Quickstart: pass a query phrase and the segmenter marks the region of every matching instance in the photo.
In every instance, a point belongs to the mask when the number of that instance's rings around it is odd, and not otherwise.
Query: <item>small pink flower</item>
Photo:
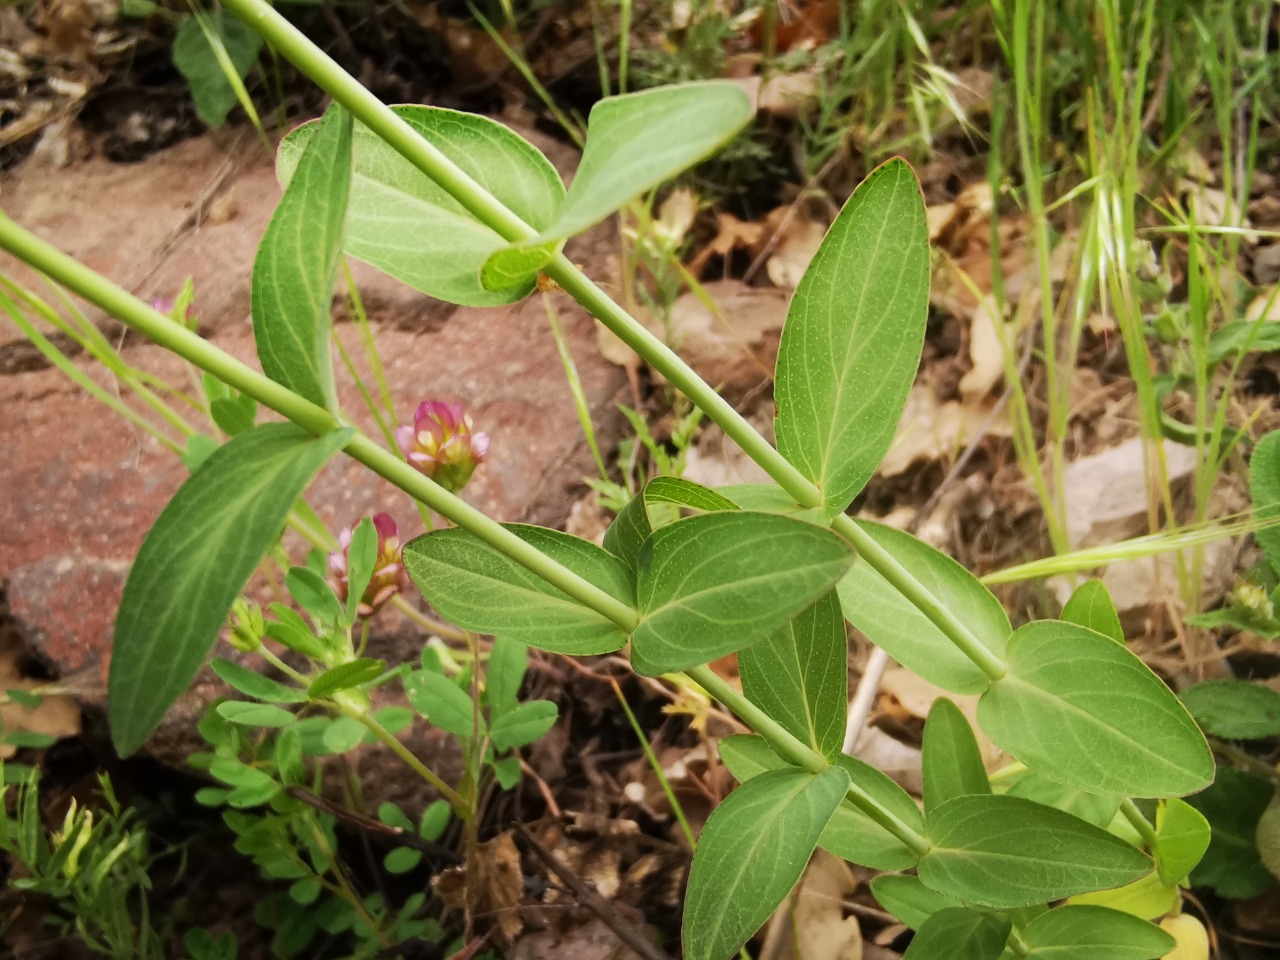
[[[377,535],[377,551],[373,575],[358,606],[359,616],[369,617],[409,584],[402,560],[401,547],[396,522],[387,513],[378,513],[371,518]],[[339,540],[342,550],[329,555],[329,567],[339,599],[345,604],[348,594],[348,554],[354,528],[347,527],[340,532]]]
[[[461,404],[430,400],[420,404],[415,414],[413,426],[401,426],[396,433],[396,439],[407,461],[425,475],[452,493],[466,486],[477,466],[485,460],[489,449],[488,434],[474,431],[471,417],[464,415]]]

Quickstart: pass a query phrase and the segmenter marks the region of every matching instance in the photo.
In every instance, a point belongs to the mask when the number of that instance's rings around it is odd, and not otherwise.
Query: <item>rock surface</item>
[[[90,704],[102,703],[115,612],[127,570],[148,528],[187,473],[167,447],[81,391],[57,370],[42,366],[8,324],[0,327],[0,449],[0,572],[13,614],[25,627],[40,656],[62,676],[76,675]],[[270,161],[259,147],[235,148],[212,136],[183,142],[136,165],[118,166],[99,159],[59,172],[28,165],[3,185],[4,204],[14,219],[144,298],[174,295],[188,275],[194,279],[201,330],[216,346],[255,366],[247,282],[256,246],[279,195]],[[467,490],[466,499],[498,519],[562,525],[592,463],[541,302],[536,299],[494,310],[459,308],[433,301],[362,265],[356,265],[361,292],[374,327],[397,417],[408,418],[420,399],[458,399],[492,440],[490,457]],[[334,531],[377,509],[393,513],[406,536],[423,528],[408,497],[355,462],[340,457],[323,470],[308,499]],[[615,405],[626,380],[622,371],[598,356],[592,319],[560,294],[559,314],[605,450],[617,441],[621,423]],[[171,760],[185,753],[203,704],[224,691],[207,670],[150,746]],[[183,361],[157,347],[130,337],[123,350],[130,364],[181,389],[190,389],[190,371]],[[569,245],[569,256],[599,276],[608,258],[612,230],[603,227]],[[337,376],[343,409],[373,437],[379,436],[349,372],[339,362]],[[384,655],[415,656],[420,636],[393,620],[382,623]],[[364,377],[368,372],[356,326],[340,321],[334,330]],[[80,368],[140,412],[143,408],[96,365],[80,359]],[[0,269],[45,293],[28,271],[0,258]],[[542,142],[558,166],[571,166],[570,152]],[[28,362],[4,363],[5,355],[27,356]]]

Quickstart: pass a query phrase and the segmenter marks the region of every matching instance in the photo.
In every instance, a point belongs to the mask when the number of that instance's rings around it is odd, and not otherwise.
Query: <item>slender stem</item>
[[[335,699],[333,703],[334,709],[358,721],[368,729],[426,782],[432,786],[451,806],[459,817],[465,821],[471,818],[474,811],[464,800],[461,795],[446,783],[423,763],[389,731],[367,712],[356,710]]]
[[[532,238],[538,233],[476,182],[262,0],[226,0],[224,5],[378,136],[460,203],[466,210],[505,239],[513,242]],[[591,281],[561,253],[543,271],[711,418],[748,455],[803,508],[821,505],[821,491],[756,431],[754,427],[668,347]],[[838,516],[836,529],[860,549],[870,541],[866,561],[913,603],[994,681],[1004,674],[1004,665],[980,644],[970,631],[905,569],[865,536],[855,539],[857,531],[852,522]]]
[[[320,436],[342,425],[332,414],[257,372],[148,305],[0,214],[0,246],[159,344],[315,434]],[[360,432],[345,446],[345,452],[438,513],[465,529],[583,604],[595,610],[629,634],[640,619],[635,610],[553,560],[475,508],[451,494]]]
[[[610,683],[617,699],[625,714],[672,810],[691,851],[697,848],[697,838],[679,800],[664,771],[661,763],[634,713],[631,709],[616,680],[610,678]]]
[[[830,764],[823,755],[810,748],[784,728],[707,666],[701,666],[687,670],[686,675],[768,740],[773,749],[791,763],[815,774],[826,769]],[[859,809],[916,853],[921,856],[930,849],[926,839],[867,794],[860,786],[851,783],[846,796]]]
[[[1249,754],[1234,744],[1214,738],[1208,738],[1211,749],[1220,756],[1254,773],[1263,777],[1280,787],[1280,770],[1260,759]]]
[[[1002,678],[1006,672],[1005,664],[982,644],[966,626],[888,552],[850,517],[842,514],[833,519],[833,529],[851,542],[865,561],[892,585],[941,631],[977,666],[994,682]]]
[[[1121,801],[1120,810],[1125,817],[1141,837],[1145,846],[1150,850],[1154,850],[1156,843],[1156,834],[1155,829],[1130,798],[1126,798]]]

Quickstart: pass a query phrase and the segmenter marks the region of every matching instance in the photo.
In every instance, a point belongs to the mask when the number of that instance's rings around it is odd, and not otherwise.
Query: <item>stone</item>
[[[1069,539],[1075,549],[1112,543],[1146,532],[1147,516],[1147,484],[1144,465],[1144,440],[1134,438],[1101,452],[1072,461],[1065,468],[1063,477],[1067,503],[1067,523]],[[1163,449],[1169,481],[1176,491],[1184,488],[1196,467],[1196,451],[1192,448],[1164,440]]]
[[[54,368],[0,364],[0,449],[0,580],[35,652],[60,676],[77,676],[88,707],[103,706],[114,616],[128,568],[146,532],[187,474],[180,460],[162,443],[88,396]],[[14,218],[144,297],[172,294],[192,275],[202,330],[214,345],[255,366],[247,282],[254,252],[278,194],[269,160],[263,151],[226,149],[214,136],[181,143],[136,165],[119,167],[97,160],[53,174],[35,166],[21,170],[4,188],[5,204]],[[542,304],[536,297],[502,309],[457,308],[431,300],[366,267],[356,269],[398,419],[409,419],[417,402],[430,397],[459,400],[492,441],[490,454],[464,495],[496,519],[561,526],[594,468]],[[354,461],[339,457],[322,471],[307,498],[333,531],[377,510],[393,513],[405,538],[421,532],[424,524],[407,496]],[[553,294],[603,449],[615,446],[624,423],[616,409],[626,374],[598,356],[592,318],[562,295]],[[208,703],[228,690],[206,668],[147,748],[167,762],[178,763],[200,743],[193,727]],[[122,347],[129,364],[182,390],[191,389],[191,367],[159,347],[131,338]],[[415,659],[424,634],[391,610],[374,622],[378,656]],[[335,359],[343,412],[375,439],[382,439],[350,373]],[[612,226],[602,226],[569,245],[569,255],[598,274],[613,240]],[[335,332],[363,378],[369,375],[358,330],[339,309]],[[145,409],[96,365],[81,358],[77,366],[140,413]],[[291,536],[285,541],[297,561],[307,546]],[[224,213],[216,224],[204,219],[215,200]],[[204,431],[211,429],[185,406],[181,413]],[[408,735],[429,742],[437,734],[423,727]],[[552,158],[564,166],[573,154],[562,147]],[[84,210],[110,211],[111,215],[84,219]],[[252,591],[266,598],[264,581]]]

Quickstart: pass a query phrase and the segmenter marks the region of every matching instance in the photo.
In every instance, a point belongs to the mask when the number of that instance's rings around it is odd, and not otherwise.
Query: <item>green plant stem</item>
[[[831,765],[825,757],[807,746],[739,692],[706,665],[687,670],[685,676],[699,685],[766,739],[778,754],[791,763],[816,775]],[[927,840],[868,795],[857,784],[851,784],[846,796],[856,807],[906,845],[919,856],[927,852],[930,846]]]
[[[1124,816],[1139,834],[1148,850],[1154,850],[1156,845],[1156,830],[1138,808],[1132,799],[1126,798],[1121,801],[1120,810]]]
[[[360,722],[448,802],[460,819],[468,822],[475,812],[472,806],[465,801],[462,796],[432,771],[389,731],[367,712],[354,709],[335,699],[333,705],[336,710]]]
[[[1280,770],[1261,760],[1249,754],[1235,745],[1215,738],[1208,738],[1211,749],[1220,756],[1245,769],[1268,780],[1280,787]]]
[[[502,204],[342,68],[263,0],[225,0],[224,5],[365,125],[456,200],[477,219],[508,241],[516,242],[537,236],[537,231]],[[713,420],[754,461],[802,507],[811,508],[822,504],[821,491],[757,432],[753,426],[664,343],[631,316],[561,253],[543,271]],[[839,522],[836,529],[864,553],[869,564],[914,604],[922,603],[921,611],[993,680],[1005,674],[1003,664],[988,652],[956,616],[940,604],[913,576],[848,522]],[[512,558],[538,572],[521,558],[529,553],[523,549]]]
[[[332,414],[257,372],[190,331],[182,327],[115,284],[28,232],[0,213],[0,246],[157,343],[318,436],[343,426]],[[344,447],[346,453],[438,513],[467,530],[583,604],[599,612],[629,634],[641,619],[635,610],[548,557],[475,508],[451,494],[360,432]]]

